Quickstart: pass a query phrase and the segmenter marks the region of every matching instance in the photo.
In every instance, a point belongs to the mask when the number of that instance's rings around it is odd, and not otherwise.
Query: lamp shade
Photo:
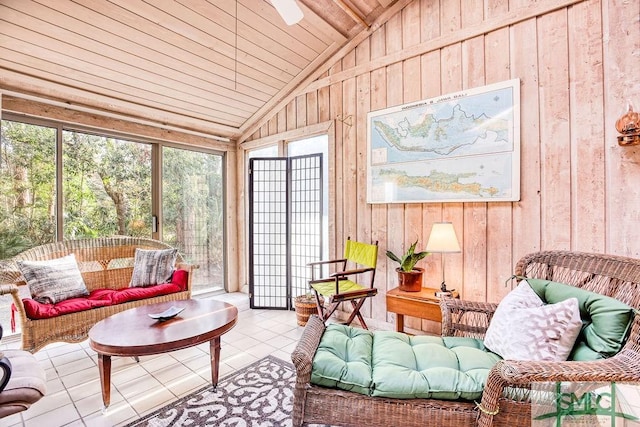
[[[425,250],[429,252],[442,253],[452,253],[461,252],[461,250],[452,222],[438,222],[433,224],[431,231]]]
[[[277,11],[283,19],[287,25],[293,25],[298,23],[304,16],[302,11],[298,5],[295,0],[270,0],[272,4]]]

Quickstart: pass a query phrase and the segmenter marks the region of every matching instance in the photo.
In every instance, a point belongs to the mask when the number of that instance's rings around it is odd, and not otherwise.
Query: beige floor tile
[[[151,375],[153,375],[160,383],[164,384],[172,381],[173,380],[193,374],[193,371],[182,364],[176,362],[176,364],[168,366],[155,370],[151,371]]]
[[[96,352],[89,348],[88,341],[80,343],[57,343],[49,345],[35,354],[46,372],[48,391],[47,395],[27,411],[2,419],[0,425],[10,427],[51,427],[72,426],[95,427],[122,426],[191,392],[211,384],[209,344],[205,342],[195,347],[165,354],[141,357],[139,364],[132,357],[112,357],[111,404],[106,413],[102,414],[102,398]],[[296,327],[295,312],[275,310],[249,310],[247,295],[225,295],[224,299],[238,306],[240,311],[238,325],[222,337],[221,358],[218,378],[223,378],[269,354],[290,362],[290,352],[302,333],[303,328]],[[21,344],[16,340],[16,349]]]
[[[67,387],[67,391],[73,400],[76,401],[92,395],[99,394],[101,393],[101,384],[99,378],[97,378],[94,380],[85,382],[72,387]],[[112,389],[112,400],[114,393]]]
[[[263,343],[259,343],[254,346],[250,347],[246,349],[246,353],[250,354],[254,356],[259,359],[265,357],[277,349],[269,344]]]
[[[185,375],[170,381],[161,383],[178,398],[186,395],[197,389],[199,389],[207,385],[211,385],[210,380],[206,380],[201,376],[193,372],[188,375]]]
[[[143,394],[127,400],[133,408],[140,416],[157,409],[167,404],[176,399],[176,396],[167,389],[160,386]]]
[[[23,413],[23,419],[29,419],[38,417],[41,415],[69,405],[74,406],[70,396],[65,390],[52,394],[47,394],[47,399],[42,399],[31,406],[29,410]]]
[[[27,427],[38,427],[51,426],[53,421],[58,426],[65,426],[69,424],[80,420],[80,416],[72,403],[67,405],[55,408],[48,412],[43,413],[31,418],[26,419],[24,425]],[[32,407],[29,411],[33,409]]]
[[[149,375],[142,377],[136,378],[128,382],[119,384],[117,387],[118,392],[122,394],[128,401],[147,394],[153,394],[158,389],[162,388],[162,384],[157,379]]]

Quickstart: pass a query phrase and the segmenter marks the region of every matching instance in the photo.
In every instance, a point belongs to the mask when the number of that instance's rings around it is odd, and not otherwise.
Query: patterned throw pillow
[[[559,303],[545,305],[524,279],[518,287],[507,295],[500,303],[491,321],[486,333],[484,343],[487,348],[505,359],[516,360],[551,361],[563,361],[567,359],[582,327],[577,298],[570,298]]]
[[[34,300],[44,304],[53,304],[67,299],[90,295],[79,270],[74,253],[64,257],[56,259],[41,261],[16,261],[28,285],[31,295]]]
[[[134,267],[129,287],[142,287],[166,283],[170,282],[174,269],[177,256],[177,249],[152,250],[136,249],[134,260]]]

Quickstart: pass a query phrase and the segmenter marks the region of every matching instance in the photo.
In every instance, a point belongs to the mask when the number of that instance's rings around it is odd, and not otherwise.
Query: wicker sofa
[[[191,295],[191,283],[193,266],[185,263],[179,253],[176,262],[176,270],[183,270],[180,275],[182,282],[178,289],[167,294],[151,296],[128,296],[124,302],[77,311],[46,318],[30,318],[25,308],[22,298],[28,297],[26,282],[17,265],[17,261],[27,260],[38,261],[59,258],[73,253],[88,291],[105,290],[122,290],[126,292],[133,272],[133,261],[136,248],[145,249],[168,249],[172,247],[157,240],[122,236],[104,238],[71,240],[46,244],[29,249],[7,261],[0,261],[0,295],[11,294],[14,302],[14,310],[18,313],[22,331],[22,349],[33,353],[48,344],[59,341],[70,342],[79,342],[86,339],[90,328],[99,321],[113,314],[135,307],[147,304],[188,299]]]
[[[501,360],[490,370],[481,401],[421,399],[396,399],[372,397],[352,392],[318,386],[310,383],[313,358],[326,327],[315,315],[310,319],[292,356],[297,373],[294,395],[293,422],[294,426],[316,423],[345,426],[387,426],[391,425],[418,426],[529,426],[531,422],[531,405],[528,399],[531,383],[565,381],[640,382],[640,315],[635,315],[629,336],[621,351],[608,359],[584,362],[569,361],[561,362],[540,362]],[[516,264],[515,275],[524,277],[551,280],[612,297],[638,310],[640,306],[640,260],[616,256],[562,251],[547,251],[526,255]],[[442,336],[453,336],[483,338],[497,304],[448,299],[441,302],[443,318]]]

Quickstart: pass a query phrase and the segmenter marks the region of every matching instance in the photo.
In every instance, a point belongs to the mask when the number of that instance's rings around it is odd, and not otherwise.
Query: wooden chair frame
[[[346,270],[349,263],[359,264],[355,260],[348,258],[346,253],[344,258],[314,262],[306,264],[311,268],[311,278],[309,284],[315,295],[318,316],[324,323],[333,314],[342,302],[350,302],[353,309],[345,324],[350,325],[353,320],[357,317],[364,329],[368,329],[365,321],[360,311],[367,298],[377,296],[377,290],[374,286],[376,267],[371,267],[357,268]],[[369,287],[359,290],[348,291],[340,292],[340,281],[346,280],[350,277],[370,273],[370,280]],[[328,297],[326,308],[321,302],[320,295],[312,286],[313,284],[335,282],[335,293]],[[325,278],[316,278],[316,272],[320,270],[323,265],[335,265],[339,270],[331,274]],[[374,244],[377,250],[378,243],[377,240]]]

